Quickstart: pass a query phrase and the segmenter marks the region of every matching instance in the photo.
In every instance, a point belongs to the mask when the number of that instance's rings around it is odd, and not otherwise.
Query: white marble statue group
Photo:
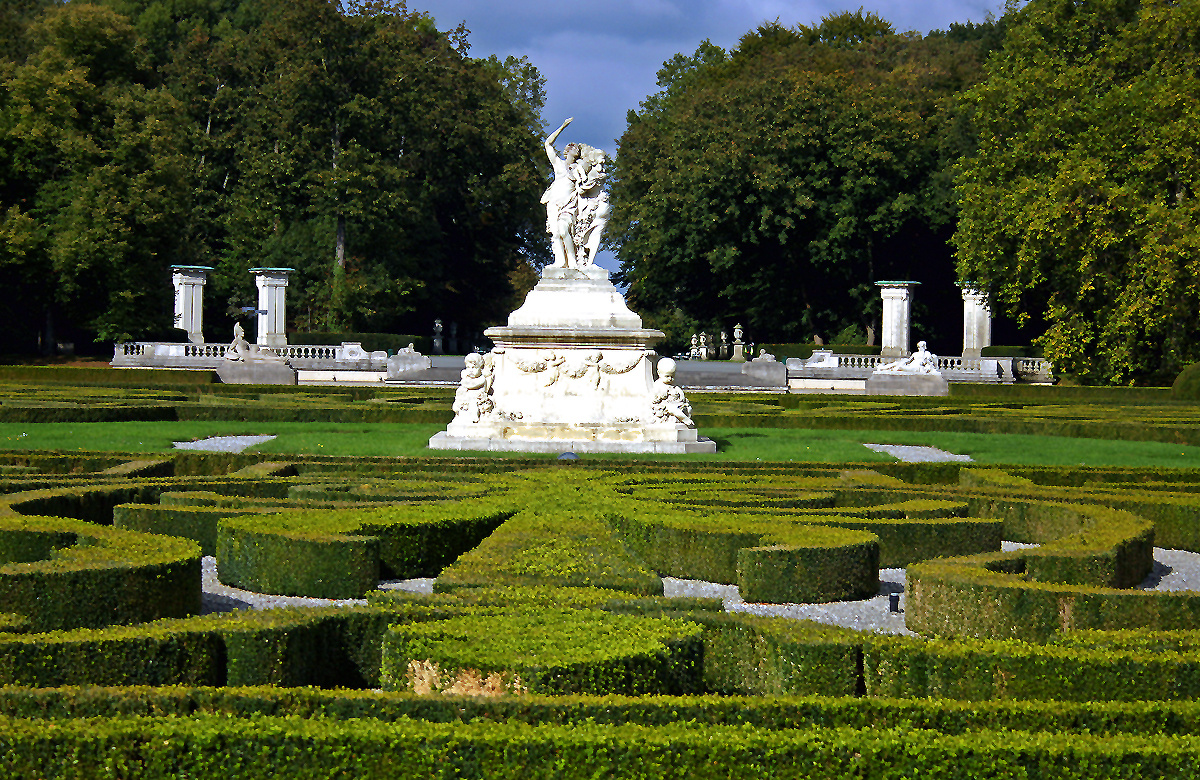
[[[510,313],[507,325],[488,328],[484,333],[495,345],[489,352],[467,354],[454,399],[454,419],[428,442],[431,449],[563,452],[715,453],[715,442],[699,437],[684,389],[676,383],[677,365],[669,358],[658,359],[653,347],[665,337],[661,330],[646,328],[596,260],[604,230],[612,212],[605,188],[608,162],[603,151],[578,143],[565,144],[560,155],[554,144],[572,120],[568,119],[544,140],[545,152],[553,167],[554,180],[542,197],[554,257],[520,307]]]
[[[473,423],[478,423],[491,416],[520,420],[522,414],[497,409],[492,393],[495,379],[493,353],[471,353],[466,356],[464,368],[460,375],[460,385],[456,390],[453,408],[457,419]],[[630,419],[652,425],[681,423],[691,429],[695,425],[691,417],[692,409],[683,390],[675,384],[676,362],[669,358],[661,358],[658,363],[659,378],[653,383],[650,396],[650,404],[640,419]],[[625,374],[641,363],[641,352],[635,362],[622,367],[612,367],[602,361],[602,352],[590,349],[581,370],[561,370],[565,359],[548,352],[546,360],[518,368],[527,373],[546,373],[548,379],[543,382],[548,386],[555,383],[560,375],[586,380],[589,369],[595,369],[592,383],[599,385],[599,374]],[[558,365],[553,364],[556,356]]]
[[[224,359],[233,362],[269,362],[288,363],[284,359],[268,347],[249,343],[245,336],[245,332],[241,323],[234,323],[234,337],[224,355]]]
[[[552,144],[573,119],[569,118],[545,140],[545,149],[554,171],[554,181],[541,198],[547,209],[547,231],[550,235],[555,259],[551,267],[578,268],[591,266],[595,260],[604,228],[611,213],[607,192],[602,188],[607,177],[605,152],[584,144],[570,143],[564,149],[561,158]]]
[[[937,356],[928,351],[926,341],[919,341],[917,350],[909,358],[903,359],[886,364],[877,369],[877,372],[907,374],[935,374],[940,376],[937,366]]]

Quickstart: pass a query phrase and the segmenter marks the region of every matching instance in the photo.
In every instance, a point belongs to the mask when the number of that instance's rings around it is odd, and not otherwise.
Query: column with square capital
[[[290,268],[252,268],[251,273],[255,274],[258,290],[257,345],[269,347],[281,347],[287,345],[286,330],[286,289],[288,285],[288,276],[295,270]]]
[[[910,353],[910,331],[911,289],[920,282],[908,281],[879,281],[875,283],[880,289],[883,305],[881,329],[881,356],[890,358],[907,357]]]

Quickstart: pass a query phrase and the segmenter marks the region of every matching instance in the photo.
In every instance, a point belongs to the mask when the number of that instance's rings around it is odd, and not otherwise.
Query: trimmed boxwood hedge
[[[854,696],[861,692],[862,635],[852,630],[801,620],[753,616],[742,613],[705,612],[698,611],[689,613],[688,619],[703,626],[703,674],[704,690],[714,693],[769,696],[776,695],[817,694],[828,696]]]
[[[505,693],[684,694],[701,692],[701,627],[685,620],[614,614],[601,611],[542,608],[532,611],[510,611],[488,615],[473,615],[416,624],[394,626],[386,633],[383,650],[382,685],[385,690],[408,690],[420,693],[458,692],[464,688],[479,691],[484,685]]]
[[[199,544],[203,556],[216,555],[218,523],[222,518],[243,515],[259,515],[271,512],[276,508],[258,506],[252,509],[237,509],[213,506],[190,506],[154,504],[122,504],[113,508],[113,524],[115,528],[191,539]]]
[[[50,739],[44,720],[0,719],[0,752],[12,776],[102,776],[260,778],[287,776],[559,778],[581,772],[614,780],[677,777],[701,780],[742,776],[824,778],[909,776],[927,778],[1000,777],[1056,777],[1084,780],[1119,777],[1190,777],[1200,773],[1200,740],[1194,737],[1082,734],[1065,736],[985,729],[960,736],[920,730],[839,729],[816,726],[786,731],[681,724],[658,726],[581,724],[532,726],[518,722],[345,721],[273,716],[250,718],[198,715],[183,719],[124,715],[104,720],[75,719],[56,721]]]
[[[747,466],[605,462],[607,472],[521,462],[533,474],[511,474],[513,463],[412,459],[297,458],[298,478],[242,478],[227,473],[264,460],[174,461],[176,477],[148,478],[97,474],[131,457],[83,460],[48,455],[43,462],[61,477],[22,470],[10,479],[115,480],[5,499],[4,507],[55,507],[99,522],[118,500],[151,501],[161,492],[236,511],[289,503],[315,516],[352,510],[286,498],[297,484],[364,485],[367,489],[330,492],[365,498],[409,495],[395,486],[428,479],[433,497],[450,468],[460,469],[472,492],[483,490],[532,516],[545,529],[532,554],[504,558],[557,583],[554,532],[569,536],[575,517],[599,522],[619,547],[606,518],[671,512],[703,522],[788,530],[800,524],[961,525],[963,533],[1041,543],[1043,548],[912,564],[927,586],[945,574],[943,595],[1001,581],[1000,602],[981,592],[942,606],[984,624],[989,610],[1051,629],[1029,641],[888,639],[794,622],[720,613],[716,603],[643,598],[634,593],[585,588],[489,591],[463,586],[446,595],[375,594],[367,606],[218,615],[68,632],[11,634],[25,627],[18,618],[0,626],[0,682],[52,685],[103,682],[379,686],[383,636],[390,625],[488,615],[517,602],[538,609],[578,606],[689,621],[700,626],[703,690],[772,694],[793,690],[868,695],[866,699],[564,698],[560,702],[529,695],[482,702],[454,697],[409,697],[374,693],[201,689],[185,697],[161,688],[127,695],[89,689],[68,707],[102,725],[149,712],[245,712],[267,717],[315,715],[390,720],[406,735],[404,715],[456,723],[487,720],[530,724],[498,752],[553,724],[557,740],[586,740],[577,723],[696,723],[726,775],[760,765],[725,766],[726,738],[708,723],[787,729],[771,746],[823,729],[874,731],[810,757],[786,770],[808,775],[814,765],[847,771],[837,750],[857,749],[867,762],[893,736],[918,758],[896,749],[876,772],[969,773],[992,754],[1017,763],[988,765],[988,770],[1087,774],[1098,750],[1104,772],[1189,774],[1177,736],[1200,734],[1200,707],[1170,704],[1172,698],[1196,695],[1198,633],[1061,631],[1062,626],[1115,625],[1189,626],[1199,612],[1192,593],[1144,593],[1106,586],[1137,584],[1160,528],[1173,523],[1180,535],[1197,523],[1197,474],[1162,470],[1076,469],[894,468],[884,465],[872,474],[839,474],[841,467],[786,464]],[[0,714],[61,714],[48,696],[71,699],[71,691],[0,690]],[[1031,696],[1161,698],[1167,704],[1030,703]],[[869,697],[900,693],[916,696],[1011,697],[1023,702],[1004,706]],[[939,765],[923,763],[929,739],[960,735],[964,752]],[[3,554],[36,558],[48,553],[55,543],[14,537]],[[251,740],[258,753],[285,767],[287,751]],[[909,590],[909,626],[920,620],[919,584]],[[674,503],[688,495],[713,495],[720,507]],[[807,507],[803,494],[834,495],[833,506]],[[1031,747],[1010,731],[1050,730]],[[505,770],[535,777],[540,767],[510,766],[498,757]],[[135,754],[116,747],[107,755],[113,766]],[[312,748],[282,727],[277,741]],[[172,773],[181,771],[168,753],[157,754]],[[459,497],[433,507],[462,507]],[[80,741],[80,756],[95,748]]]
[[[1200,655],[1195,649],[1147,652],[1147,647],[1159,642],[1159,632],[1148,632],[1124,647],[1118,642],[1093,644],[1086,631],[1065,635],[1072,639],[1047,645],[1023,642],[920,640],[903,637],[873,637],[865,642],[865,686],[868,696],[980,700],[1001,699],[1026,700],[1040,699],[1070,701],[1156,701],[1200,698]]]
[[[663,594],[662,580],[646,563],[631,554],[600,513],[575,507],[563,513],[527,510],[516,513],[488,537],[441,572],[433,586],[436,592],[452,592],[462,588],[505,586],[540,586],[593,587],[653,596]],[[556,504],[561,496],[550,496],[549,505]]]
[[[0,565],[0,611],[24,615],[30,628],[37,631],[143,622],[165,617],[180,617],[199,612],[201,598],[200,549],[193,541],[108,528],[60,517],[0,517],[0,547],[5,564]]]
[[[316,687],[282,688],[272,685],[215,688],[177,685],[112,687],[66,686],[54,688],[0,687],[0,715],[7,718],[98,719],[136,715],[153,715],[181,719],[191,715],[215,715],[233,719],[272,716],[358,722],[366,719],[384,722],[421,721],[460,723],[485,721],[536,724],[666,725],[676,723],[745,727],[781,731],[819,727],[880,730],[904,733],[916,730],[949,735],[967,735],[982,731],[1045,731],[1065,739],[1073,735],[1184,736],[1200,734],[1200,701],[1098,702],[861,698],[831,695],[703,696],[542,696],[534,694],[506,697],[436,696],[373,690],[320,689]]]
[[[1142,519],[1121,510],[1085,505],[1070,506],[1036,502],[992,501],[981,510],[1004,516],[1009,537],[1017,541],[1045,542],[1042,548],[922,562],[908,567],[906,622],[916,632],[942,637],[967,637],[1043,641],[1059,630],[1142,626],[1192,628],[1200,618],[1200,597],[1183,594],[1120,590],[1140,583],[1152,567],[1153,527]]]
[[[877,537],[867,532],[764,520],[681,512],[664,505],[659,510],[625,508],[609,510],[605,518],[620,534],[624,544],[657,571],[667,575],[739,585],[746,600],[784,602],[828,601],[869,597],[878,591],[879,546]]]
[[[466,550],[474,547],[512,514],[510,507],[487,499],[446,504],[408,505],[359,510],[296,510],[267,515],[227,516],[218,522],[216,549],[221,582],[230,586],[269,593],[326,598],[358,598],[376,586],[382,574],[390,578],[431,577]]]
[[[736,569],[739,592],[743,599],[750,602],[787,603],[812,603],[870,598],[879,591],[879,539],[871,533],[843,529],[800,526],[775,535],[781,541],[771,545],[737,549]]]

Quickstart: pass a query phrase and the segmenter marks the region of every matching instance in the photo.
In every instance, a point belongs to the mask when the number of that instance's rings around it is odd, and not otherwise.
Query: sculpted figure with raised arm
[[[603,188],[607,175],[604,151],[586,145],[571,143],[565,147],[561,158],[553,145],[561,133],[574,119],[569,118],[545,139],[544,148],[554,170],[554,181],[541,198],[547,209],[547,231],[550,235],[554,257],[553,267],[578,268],[592,265],[598,250],[603,230],[611,213],[607,192]]]

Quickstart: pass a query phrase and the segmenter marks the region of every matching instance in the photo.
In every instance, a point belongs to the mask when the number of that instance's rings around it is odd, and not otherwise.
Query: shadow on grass
[[[765,438],[767,434],[751,432],[744,433],[734,433],[723,435],[713,435],[709,436],[716,444],[719,453],[727,451],[732,445],[742,440],[758,438]]]

